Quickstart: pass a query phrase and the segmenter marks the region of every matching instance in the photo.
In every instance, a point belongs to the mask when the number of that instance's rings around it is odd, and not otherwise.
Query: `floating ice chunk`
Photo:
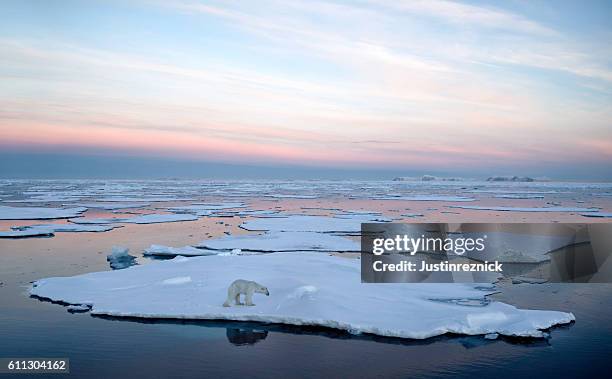
[[[162,283],[164,285],[178,285],[190,283],[192,282],[192,280],[190,276],[179,276],[181,277],[176,277],[168,279],[163,280]]]
[[[90,311],[91,307],[89,305],[83,304],[80,304],[76,305],[70,305],[67,307],[67,311],[71,313],[82,313]]]
[[[415,201],[434,201],[457,202],[471,202],[477,200],[474,198],[459,196],[431,195],[400,196],[385,195],[386,196],[373,197],[374,200],[392,200]]]
[[[304,199],[314,199],[320,197],[316,195],[298,194],[267,194],[269,195],[265,195],[265,197],[276,198],[285,198]]]
[[[152,196],[148,197],[142,197],[120,196],[112,196],[108,197],[98,198],[97,201],[102,202],[166,202],[185,201],[189,201],[194,200],[191,198],[167,197],[162,196],[160,197],[156,197]]]
[[[193,221],[198,219],[198,217],[193,215],[183,214],[149,214],[145,215],[142,215],[127,219],[125,223],[143,224],[162,223],[170,222]]]
[[[597,208],[589,208],[567,207],[560,207],[556,206],[550,207],[518,207],[496,206],[462,206],[449,205],[448,207],[452,208],[456,208],[474,210],[485,210],[498,211],[521,212],[597,212],[600,210]]]
[[[69,208],[56,208],[34,207],[20,207],[0,206],[0,220],[22,220],[45,219],[56,219],[78,217],[88,209],[83,207]]]
[[[334,235],[314,232],[269,232],[259,235],[225,236],[221,238],[209,240],[205,240],[199,243],[199,247],[215,250],[223,250],[227,251],[237,249],[246,251],[265,252],[294,251],[352,252],[356,252],[360,251],[360,244],[347,238]]]
[[[498,339],[499,335],[498,333],[489,333],[484,336],[485,339],[490,340],[494,340]]]
[[[582,216],[589,217],[609,218],[612,218],[612,213],[601,212],[597,212],[595,213],[589,213],[581,214]]]
[[[73,205],[93,209],[116,210],[121,209],[142,208],[150,205],[150,203],[134,202],[127,203],[113,202],[108,202],[104,203],[100,202],[94,202],[90,203],[83,203],[71,204]]]
[[[52,236],[58,232],[106,232],[118,227],[115,225],[87,225],[65,224],[42,224],[38,225],[24,226],[16,227],[12,227],[10,231],[0,231],[0,238],[20,238],[42,236]]]
[[[284,218],[261,218],[247,221],[239,226],[242,228],[251,231],[280,231],[303,232],[332,232],[343,233],[360,232],[361,228],[361,223],[374,222],[386,222],[390,220],[379,217],[374,217],[366,215],[348,215],[333,217],[302,215],[292,215]]]
[[[501,195],[497,195],[493,196],[496,198],[515,199],[543,199],[544,197],[543,195],[527,194],[499,194]]]
[[[91,314],[125,317],[195,319],[252,321],[329,327],[356,333],[369,333],[383,336],[421,339],[449,333],[476,335],[496,333],[507,336],[544,337],[543,329],[573,321],[574,317],[571,313],[535,310],[522,310],[501,302],[492,301],[482,306],[465,306],[429,299],[483,299],[489,293],[472,284],[433,284],[429,283],[369,285],[360,282],[360,261],[317,253],[276,253],[250,256],[218,256],[196,257],[185,260],[170,260],[133,267],[128,270],[97,272],[71,277],[62,277],[43,279],[35,282],[30,290],[31,295],[72,304],[92,303]],[[263,284],[270,290],[270,296],[258,299],[256,306],[222,307],[229,284],[237,278],[247,278]],[[165,279],[190,276],[191,282],[179,285],[159,286]]]
[[[172,247],[160,245],[151,245],[149,248],[145,249],[144,254],[146,256],[194,256],[213,255],[217,254],[217,252],[204,249],[200,249],[190,246],[178,247]]]
[[[189,214],[148,214],[144,215],[140,215],[128,218],[95,218],[89,219],[85,218],[71,219],[68,221],[78,224],[102,224],[121,223],[144,224],[162,223],[171,222],[191,221],[198,220],[197,216]]]
[[[111,254],[107,255],[107,260],[110,264],[110,266],[113,270],[117,270],[126,268],[135,265],[135,257],[129,254],[129,249],[124,247],[117,246],[113,246],[112,249]]]

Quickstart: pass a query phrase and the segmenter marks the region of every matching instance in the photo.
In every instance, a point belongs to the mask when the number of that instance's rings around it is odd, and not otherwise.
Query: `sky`
[[[608,1],[528,1],[480,2],[377,0],[331,1],[52,1],[4,0],[0,4],[0,177],[32,177],[231,176],[362,177],[432,174],[454,176],[524,175],[566,179],[612,180],[612,4]]]

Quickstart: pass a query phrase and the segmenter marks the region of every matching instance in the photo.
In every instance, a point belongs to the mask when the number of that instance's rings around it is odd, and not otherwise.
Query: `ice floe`
[[[193,221],[198,219],[197,216],[189,214],[147,214],[143,215],[140,215],[128,218],[85,218],[69,219],[70,222],[78,224],[104,224],[121,223],[142,224],[165,223],[170,222]]]
[[[1,206],[0,204],[0,220],[22,220],[45,219],[56,219],[78,217],[88,209],[84,207],[66,208],[26,207],[19,207]]]
[[[150,205],[150,203],[136,202],[125,203],[117,202],[108,202],[104,203],[100,202],[94,202],[90,203],[65,204],[63,205],[71,205],[93,209],[116,210],[121,209],[142,208]]]
[[[383,196],[374,197],[373,199],[378,200],[392,200],[415,201],[430,201],[453,202],[469,202],[476,201],[476,199],[468,197],[460,196],[432,195],[424,195],[406,196],[402,196],[387,195]]]
[[[198,247],[214,250],[231,251],[235,249],[239,249],[243,251],[260,252],[301,251],[344,252],[357,252],[361,251],[359,243],[350,239],[344,237],[328,234],[313,232],[269,232],[259,235],[226,236],[217,239],[205,240],[199,243]]]
[[[352,215],[348,214],[341,217],[333,217],[302,215],[291,215],[287,217],[269,218],[260,218],[247,221],[240,225],[241,228],[251,231],[275,231],[298,232],[308,232],[349,233],[360,232],[361,228],[361,223],[376,222],[388,222],[389,219],[382,217],[375,217],[367,215]]]
[[[520,212],[597,212],[600,210],[597,208],[590,208],[568,207],[561,207],[557,206],[549,207],[518,207],[496,206],[462,206],[449,205],[448,207],[452,208],[456,208],[474,210],[486,210],[497,211]]]
[[[95,272],[77,276],[41,279],[33,283],[29,293],[36,296],[75,305],[84,304],[91,305],[91,314],[124,317],[233,320],[331,327],[353,333],[368,333],[382,336],[421,339],[449,333],[476,335],[498,334],[506,336],[539,337],[547,336],[543,331],[555,325],[569,323],[575,319],[571,313],[555,311],[525,310],[497,301],[484,301],[486,295],[494,290],[483,291],[481,286],[470,284],[390,284],[380,285],[362,284],[360,280],[360,261],[317,253],[275,253],[252,256],[212,256],[175,259],[116,271]],[[258,282],[270,289],[270,296],[254,296],[255,306],[241,306],[223,307],[229,284],[239,278]],[[479,306],[465,306],[450,300],[471,299]]]
[[[218,254],[218,251],[213,251],[205,249],[201,249],[191,246],[177,247],[173,247],[161,245],[156,245],[152,245],[144,251],[144,256],[166,256],[170,257],[177,256],[195,256],[214,255]]]
[[[581,214],[582,216],[589,217],[609,218],[612,218],[612,213],[606,212],[595,212],[593,213],[587,213]]]
[[[126,268],[135,265],[135,261],[136,257],[129,254],[129,249],[124,247],[117,246],[113,246],[112,249],[111,254],[107,255],[107,260],[113,270],[125,269]]]
[[[52,236],[58,232],[104,232],[109,231],[117,227],[116,225],[89,225],[67,224],[40,224],[36,225],[12,227],[10,231],[0,231],[0,238],[20,238],[42,236]]]

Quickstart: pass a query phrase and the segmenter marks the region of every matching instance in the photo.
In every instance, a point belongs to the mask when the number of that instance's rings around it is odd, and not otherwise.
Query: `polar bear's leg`
[[[223,303],[223,306],[226,307],[231,307],[232,305],[232,299],[234,296],[234,288],[235,287],[231,286],[227,289],[227,299],[225,299],[225,303]]]
[[[240,292],[238,292],[235,296],[235,304],[238,305],[244,305],[244,304],[240,302]]]
[[[256,304],[253,304],[252,300],[253,292],[254,294],[254,290],[253,288],[249,288],[246,293],[246,305],[249,306],[253,306]]]

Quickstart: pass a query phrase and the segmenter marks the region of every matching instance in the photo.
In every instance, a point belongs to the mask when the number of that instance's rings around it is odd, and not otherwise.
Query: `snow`
[[[333,217],[302,215],[291,215],[286,217],[270,218],[260,218],[247,221],[239,226],[243,229],[251,231],[276,231],[299,232],[332,232],[343,233],[360,232],[361,228],[361,223],[388,221],[388,219],[357,214],[358,215],[344,215],[341,217]]]
[[[12,227],[10,231],[0,231],[0,238],[19,238],[41,236],[52,236],[58,232],[104,232],[109,231],[117,227],[116,225],[86,225],[64,224],[38,224],[40,225],[35,225],[16,227]]]
[[[0,220],[22,220],[45,219],[56,219],[78,217],[88,209],[84,207],[64,208],[26,207],[19,207],[1,206],[0,204]]]
[[[552,206],[554,207],[517,207],[495,206],[451,206],[447,206],[451,208],[456,208],[474,210],[506,211],[523,212],[597,212],[600,210],[597,208],[588,208],[566,207]]]
[[[127,218],[96,218],[86,219],[88,218],[71,219],[68,221],[78,224],[102,224],[121,223],[144,224],[162,223],[171,222],[191,221],[198,220],[197,216],[189,214],[148,214]]]
[[[495,333],[507,336],[546,337],[542,330],[574,320],[573,314],[558,311],[522,310],[501,302],[486,300],[485,296],[494,290],[482,291],[482,285],[466,284],[388,284],[382,285],[362,284],[360,280],[360,261],[317,253],[275,253],[249,256],[215,256],[183,258],[131,267],[124,270],[97,272],[77,276],[41,279],[32,285],[29,293],[39,297],[72,304],[92,304],[91,314],[124,317],[229,320],[323,326],[355,333],[368,333],[382,336],[423,339],[448,333],[475,335],[485,335]],[[270,296],[254,295],[255,306],[242,306],[222,307],[229,284],[237,279],[254,280],[269,288]],[[452,300],[469,299],[479,301],[480,305],[465,306]]]
[[[234,249],[239,249],[247,251],[266,252],[293,251],[354,252],[361,252],[360,243],[354,241],[347,238],[334,235],[312,232],[269,232],[259,235],[225,236],[221,238],[201,241],[197,246],[214,250],[223,250],[230,251]]]

